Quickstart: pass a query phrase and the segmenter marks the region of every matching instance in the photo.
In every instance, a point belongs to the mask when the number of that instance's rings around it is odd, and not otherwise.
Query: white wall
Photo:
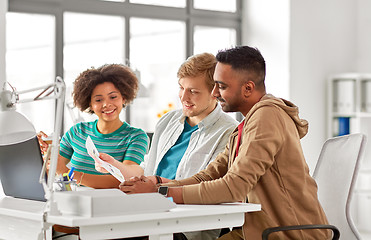
[[[326,139],[326,96],[327,78],[330,74],[360,70],[364,71],[370,67],[371,54],[363,54],[364,47],[370,52],[371,35],[365,31],[370,31],[370,17],[365,9],[370,10],[370,0],[314,0],[310,1],[302,0],[285,1],[267,0],[248,0],[244,7],[244,19],[251,23],[244,23],[243,34],[243,44],[257,46],[262,52],[267,61],[267,85],[275,81],[275,87],[278,85],[287,87],[288,95],[282,89],[280,94],[270,90],[277,96],[287,98],[292,101],[299,107],[300,117],[309,120],[309,132],[302,142],[304,153],[311,171],[313,171],[323,143]],[[363,40],[357,41],[358,37]],[[268,39],[267,31],[270,35]],[[367,9],[365,5],[369,5]]]
[[[0,1],[0,91],[4,82],[6,74],[5,73],[5,46],[6,48],[5,41],[5,13],[6,15],[8,1]]]
[[[292,100],[300,106],[301,112],[301,116],[309,121],[309,134],[302,141],[304,150],[308,163],[313,171],[321,148],[323,143],[327,137],[326,123],[327,111],[327,78],[330,74],[345,72],[352,72],[356,70],[357,43],[356,40],[357,26],[356,13],[357,5],[355,0],[317,0],[307,1],[301,0],[299,1],[291,1],[290,42],[290,95]]]
[[[289,22],[290,18],[289,7],[289,0],[282,0],[278,1],[272,0],[248,0],[247,2],[243,1],[244,4],[243,9],[242,34],[242,43],[249,46],[256,47],[260,50],[266,61],[266,66],[267,70],[266,79],[267,92],[271,93],[279,97],[288,98],[289,96]]]
[[[356,34],[357,40],[357,65],[356,70],[360,72],[365,72],[370,73],[371,71],[371,13],[370,15],[371,7],[371,0],[358,0],[357,17],[357,36]]]
[[[5,80],[5,75],[6,77],[5,70],[5,46],[6,48],[5,41],[5,16],[7,9],[7,5],[8,1],[0,1],[0,91],[2,90]],[[1,183],[0,186],[0,197],[4,196],[4,195]]]

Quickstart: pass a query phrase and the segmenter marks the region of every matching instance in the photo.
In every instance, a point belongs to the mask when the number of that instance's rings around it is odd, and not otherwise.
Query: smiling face
[[[212,95],[210,89],[207,85],[204,74],[196,77],[184,77],[179,79],[179,86],[180,88],[179,93],[179,97],[182,104],[183,114],[188,117],[187,122],[192,126],[196,125],[213,111],[216,106],[216,99]]]
[[[242,103],[243,98],[243,90],[241,82],[238,75],[231,67],[230,65],[219,63],[217,64],[214,75],[215,82],[215,86],[212,92],[214,96],[218,99],[222,108],[224,112],[236,112],[241,111],[240,107]]]
[[[90,109],[99,117],[99,121],[110,122],[120,121],[119,116],[125,102],[125,101],[119,90],[115,86],[112,82],[105,82],[104,83],[97,85],[94,89],[91,96]]]

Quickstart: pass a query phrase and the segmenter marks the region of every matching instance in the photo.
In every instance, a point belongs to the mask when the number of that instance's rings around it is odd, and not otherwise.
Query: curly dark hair
[[[91,96],[93,91],[97,85],[107,82],[113,83],[115,87],[119,90],[124,99],[126,104],[130,103],[136,96],[138,89],[138,80],[136,76],[132,70],[128,67],[124,65],[120,64],[106,64],[96,69],[93,67],[82,72],[76,79],[74,83],[73,95],[74,105],[82,111],[88,110],[89,114],[94,112],[90,109]]]

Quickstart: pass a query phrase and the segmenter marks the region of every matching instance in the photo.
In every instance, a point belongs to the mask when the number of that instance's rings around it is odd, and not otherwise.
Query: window
[[[37,14],[13,13],[7,13],[6,18],[6,77],[8,82],[19,91],[28,90],[43,86],[54,82],[55,78],[54,49],[55,20],[53,16]],[[37,131],[41,130],[47,133],[52,133],[54,129],[54,117],[55,101],[51,100],[45,100],[41,101],[17,104],[17,110],[27,116],[34,125]],[[42,90],[20,95],[20,100],[23,100],[35,97]]]
[[[209,52],[216,55],[217,51],[223,49],[236,45],[237,41],[236,40],[236,30],[228,28],[211,27],[205,26],[195,26],[194,33],[194,53]]]
[[[150,5],[154,5],[171,7],[175,7],[184,8],[186,5],[186,0],[130,0],[131,3],[143,4]]]
[[[64,121],[64,131],[68,130],[74,122],[82,118],[89,121],[95,119],[94,115],[79,112],[72,104],[71,97],[72,83],[79,73],[92,66],[97,67],[107,63],[127,63],[140,74],[140,90],[136,99],[122,114],[121,118],[135,127],[139,127],[148,132],[153,131],[159,116],[172,108],[179,108],[177,70],[186,58],[193,54],[207,51],[215,54],[217,50],[229,47],[240,43],[241,12],[236,10],[242,0],[201,0],[90,0],[88,5],[85,0],[66,1],[62,0],[42,0],[27,0],[27,4],[17,4],[17,0],[9,0],[9,8],[7,60],[7,79],[17,87],[23,86],[22,80],[36,85],[38,80],[53,81],[56,75],[62,76],[67,85],[66,101],[67,105]],[[46,101],[49,107],[44,106],[38,111],[28,110],[34,119],[50,119],[50,125],[45,124],[42,120],[32,121],[41,123],[39,128],[48,132],[52,132],[54,103]],[[19,72],[18,65],[28,70]],[[193,2],[192,6],[186,5]]]
[[[72,125],[81,120],[90,121],[96,119],[96,116],[86,113],[81,113],[75,108],[73,108],[71,93],[73,88],[73,82],[80,73],[85,70],[92,67],[96,68],[104,64],[111,63],[118,63],[125,64],[124,39],[125,19],[117,16],[112,16],[89,14],[85,14],[66,12],[64,16],[64,79],[66,83],[66,105],[64,117],[64,127],[67,131]],[[122,112],[122,118],[125,120],[124,112]]]
[[[195,54],[199,53],[208,52],[216,55],[218,51],[224,49],[228,48],[237,44],[236,37],[236,30],[229,28],[212,27],[204,26],[195,26],[194,33],[194,52]],[[234,118],[238,118],[236,117],[240,114],[232,113],[227,113]]]
[[[177,70],[185,58],[185,23],[177,21],[159,20],[132,18],[130,26],[131,31],[130,48],[130,58],[131,66],[140,72],[141,89],[139,91],[137,99],[135,99],[131,107],[131,123],[148,131],[154,131],[154,128],[160,116],[169,108],[169,104],[174,106],[179,103],[178,96]]]
[[[193,0],[194,2],[194,8],[199,9],[208,10],[221,11],[232,12],[236,12],[237,9],[236,2],[235,0]]]
[[[125,2],[125,0],[102,0],[100,1],[114,2]]]

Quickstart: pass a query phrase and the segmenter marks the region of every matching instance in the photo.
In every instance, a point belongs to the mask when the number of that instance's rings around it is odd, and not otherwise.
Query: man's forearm
[[[188,185],[197,184],[200,182],[198,180],[193,177],[189,177],[191,178],[188,178],[180,180],[172,180],[168,182],[164,182],[164,184],[162,185],[172,187]]]
[[[183,191],[183,187],[170,187],[168,193],[168,197],[172,197],[174,202],[178,204],[183,204],[184,202],[182,193]]]

